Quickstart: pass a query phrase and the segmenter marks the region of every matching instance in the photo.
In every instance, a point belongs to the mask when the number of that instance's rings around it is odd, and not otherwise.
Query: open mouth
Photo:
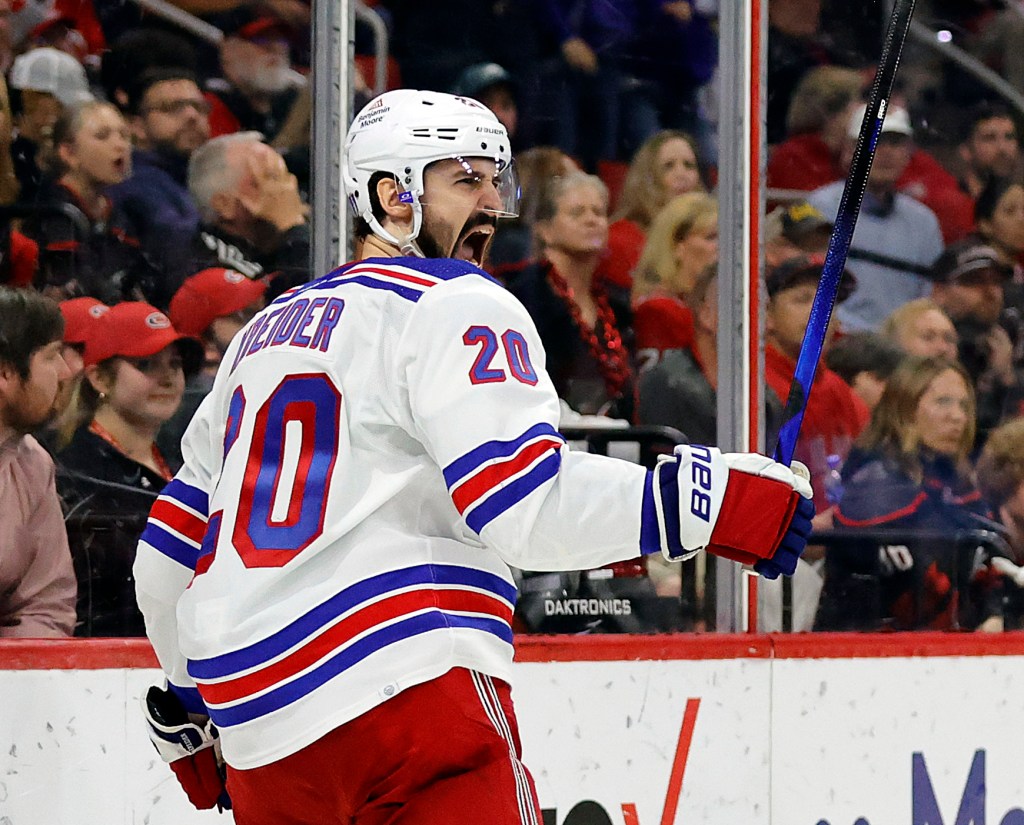
[[[488,243],[494,232],[494,228],[490,226],[478,226],[461,236],[455,251],[455,257],[461,260],[469,261],[477,266],[481,266]]]

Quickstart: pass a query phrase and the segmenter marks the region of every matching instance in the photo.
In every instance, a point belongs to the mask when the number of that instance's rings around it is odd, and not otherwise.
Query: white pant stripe
[[[491,677],[470,671],[473,683],[485,712],[498,733],[508,744],[510,759],[516,783],[516,793],[521,821],[526,825],[538,825],[532,794],[524,767],[515,752],[515,746],[510,729]]]

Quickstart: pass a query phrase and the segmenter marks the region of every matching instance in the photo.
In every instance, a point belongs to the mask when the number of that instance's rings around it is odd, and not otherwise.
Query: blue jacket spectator
[[[974,399],[968,377],[961,366],[939,359],[909,358],[893,373],[867,427],[843,468],[843,489],[835,517],[837,527],[858,530],[895,530],[899,534],[886,542],[854,540],[827,548],[825,581],[815,629],[988,629],[990,620],[1001,621],[999,582],[974,544],[957,546],[955,533],[987,527],[989,511],[971,477],[967,457],[975,436]],[[915,531],[929,531],[917,538]]]
[[[130,124],[136,148],[133,154],[133,174],[122,183],[111,188],[110,195],[115,207],[123,212],[137,231],[142,250],[150,260],[163,268],[162,279],[151,301],[163,308],[188,274],[189,247],[200,223],[200,214],[187,189],[187,168],[189,156],[209,138],[208,104],[190,71],[179,68],[158,68],[146,71],[129,94]]]

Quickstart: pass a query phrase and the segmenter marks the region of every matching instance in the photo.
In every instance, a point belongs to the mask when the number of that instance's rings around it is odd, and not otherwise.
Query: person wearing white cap
[[[54,124],[65,108],[93,99],[83,66],[70,55],[54,48],[44,47],[25,52],[15,59],[9,74],[12,107],[15,117],[16,134],[11,145],[15,173],[21,187],[20,200],[27,202],[34,200],[40,186],[42,175],[36,160],[38,148],[50,133]]]
[[[849,255],[849,268],[858,279],[858,291],[838,309],[838,317],[847,330],[876,330],[886,316],[905,302],[930,295],[929,269],[943,250],[943,241],[938,219],[928,207],[897,190],[897,184],[907,167],[913,150],[913,130],[908,113],[904,108],[894,105],[889,108],[883,123]],[[840,180],[817,189],[808,196],[808,202],[832,221],[836,217],[845,182]],[[843,168],[849,169],[865,109],[862,104],[851,115],[841,157]]]

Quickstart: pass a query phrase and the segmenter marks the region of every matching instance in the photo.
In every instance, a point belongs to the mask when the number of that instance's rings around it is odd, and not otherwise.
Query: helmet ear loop
[[[403,190],[399,195],[400,202],[410,205],[413,215],[413,225],[412,230],[398,245],[402,252],[408,256],[424,258],[426,257],[416,242],[422,227],[422,205],[412,190]]]

